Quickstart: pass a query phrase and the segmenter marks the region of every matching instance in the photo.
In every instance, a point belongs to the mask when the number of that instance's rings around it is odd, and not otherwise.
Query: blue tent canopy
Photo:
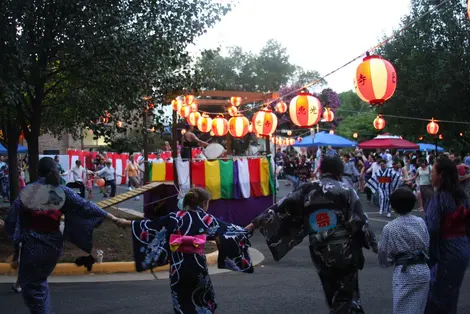
[[[320,132],[315,134],[315,136],[312,140],[312,136],[307,136],[303,138],[301,142],[297,142],[292,146],[297,147],[327,146],[336,147],[353,147],[357,146],[357,143],[349,140],[345,138],[334,134],[330,134],[326,132]]]
[[[28,151],[28,149],[21,145],[18,145],[18,153],[27,153]],[[5,155],[9,153],[8,152],[6,148],[1,144],[0,145],[0,153],[1,155]]]
[[[423,143],[418,143],[419,147],[419,151],[425,151],[429,152],[434,151],[436,150],[436,146],[435,144]],[[439,146],[437,146],[438,153],[439,152],[444,152],[444,148]],[[403,150],[406,151],[416,151],[414,150]]]

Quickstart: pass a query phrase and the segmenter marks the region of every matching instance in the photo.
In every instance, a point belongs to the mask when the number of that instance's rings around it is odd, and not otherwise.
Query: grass
[[[101,249],[104,253],[103,262],[126,261],[133,261],[132,242],[132,237],[130,228],[124,229],[119,228],[112,222],[105,220],[101,226],[95,230],[93,237],[94,243],[92,254],[96,257],[96,251]],[[14,251],[11,241],[7,237],[5,233],[0,233],[0,262],[11,262],[11,258]],[[70,243],[65,242],[64,247],[63,254],[59,262],[74,262],[77,257],[84,256],[87,254]],[[130,220],[135,219],[141,219],[113,208],[108,208],[107,211],[120,218],[125,218]],[[216,244],[210,241],[206,246],[206,253],[210,253],[217,250]],[[8,208],[0,208],[0,218],[6,215]]]

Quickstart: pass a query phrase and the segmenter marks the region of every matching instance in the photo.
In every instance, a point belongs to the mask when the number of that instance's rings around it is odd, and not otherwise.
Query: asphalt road
[[[322,289],[308,252],[308,240],[295,248],[280,262],[274,262],[261,236],[256,234],[252,239],[252,246],[262,252],[266,258],[264,262],[256,267],[254,274],[223,273],[212,276],[219,306],[217,313],[237,314],[246,313],[269,314],[293,314],[328,313],[324,300]],[[172,314],[169,284],[168,280],[148,280],[150,281],[51,284],[52,301],[55,312],[59,314],[110,313],[149,313]],[[360,285],[363,304],[367,313],[379,314],[392,313],[392,269],[382,269],[378,264],[376,255],[366,250],[366,265],[360,273]],[[12,293],[10,284],[0,284],[1,313],[28,313],[19,294]],[[388,219],[377,214],[377,209],[363,202],[365,210],[369,215],[371,227],[378,236]],[[467,273],[461,292],[459,306],[459,313],[470,313],[470,279]],[[281,194],[287,192],[286,188],[281,186]]]

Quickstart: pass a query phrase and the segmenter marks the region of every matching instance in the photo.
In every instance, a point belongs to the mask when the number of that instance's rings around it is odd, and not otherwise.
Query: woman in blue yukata
[[[430,255],[431,281],[429,295],[425,314],[456,314],[460,289],[470,258],[469,222],[470,214],[470,203],[467,195],[460,186],[458,172],[453,162],[447,157],[441,157],[436,162],[432,170],[432,183],[436,191],[426,209],[426,221],[430,236]]]
[[[174,313],[183,314],[214,314],[217,307],[214,290],[209,275],[205,253],[204,255],[206,241],[215,240],[219,248],[218,267],[246,273],[253,273],[253,267],[248,252],[249,242],[247,236],[247,232],[244,228],[218,220],[207,212],[211,197],[208,191],[200,188],[192,188],[184,197],[182,210],[154,220],[129,221],[127,225],[132,225],[134,256],[137,271],[143,271],[170,263],[170,275],[171,291]]]
[[[47,314],[52,313],[48,284],[47,279],[54,269],[61,255],[64,239],[68,240],[87,253],[91,252],[93,230],[101,224],[105,218],[123,226],[126,220],[117,218],[90,202],[83,199],[70,189],[61,185],[56,163],[52,158],[44,157],[38,163],[39,181],[30,184],[22,190],[18,199],[12,204],[5,221],[5,230],[17,247],[21,242],[21,247],[18,278],[24,300],[32,314]],[[90,271],[94,260],[91,255],[87,257],[77,259],[77,265],[85,265]],[[62,214],[65,216],[65,228],[63,235],[59,228]]]

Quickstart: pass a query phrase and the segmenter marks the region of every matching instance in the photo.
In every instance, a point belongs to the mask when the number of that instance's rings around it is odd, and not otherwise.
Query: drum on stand
[[[210,160],[217,159],[225,152],[225,148],[221,145],[217,143],[213,143],[211,144],[210,144],[205,148],[203,152],[206,157]]]

